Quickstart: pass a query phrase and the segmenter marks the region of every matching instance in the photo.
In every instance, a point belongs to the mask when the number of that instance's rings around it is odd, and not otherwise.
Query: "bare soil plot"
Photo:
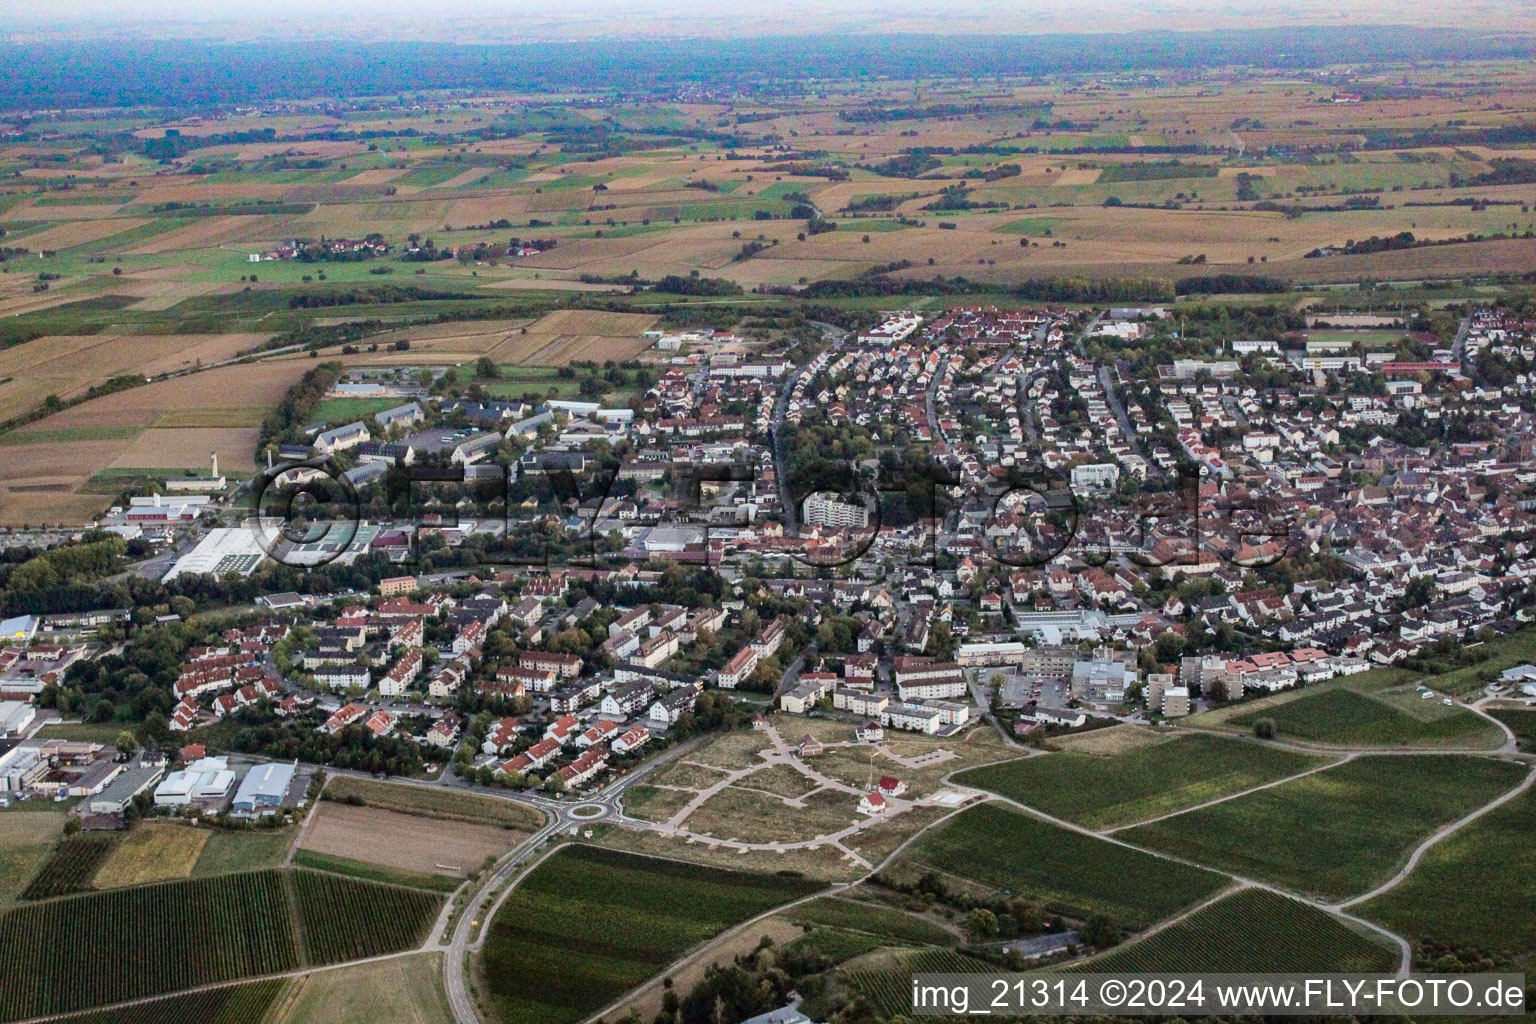
[[[258,215],[254,216],[224,216],[202,217],[191,223],[171,231],[162,233],[130,247],[127,251],[138,254],[155,254],[202,248],[210,248],[237,242],[244,242],[257,246],[290,233],[294,218],[280,215]]]
[[[358,185],[373,185],[386,184],[408,173],[410,168],[376,168],[362,171],[344,180],[341,184]]]
[[[303,849],[425,874],[440,874],[461,877],[478,868],[487,856],[500,856],[524,837],[522,833],[492,826],[418,817],[378,808],[327,801],[321,803],[299,843]]]
[[[248,471],[255,470],[254,451],[259,435],[259,428],[253,427],[155,428],[143,430],[110,464],[110,468],[188,469],[208,465],[210,453],[217,453],[221,469]]]
[[[498,220],[523,215],[527,209],[528,196],[509,193],[460,199],[453,202],[445,215],[445,222],[457,229],[473,225],[488,224]]]
[[[91,243],[123,231],[134,229],[150,222],[150,218],[104,218],[96,220],[76,220],[65,222],[19,240],[28,250],[63,250]]]
[[[727,787],[694,811],[681,825],[689,831],[717,838],[756,843],[801,841],[840,831],[864,819],[857,812],[858,798],[841,791],[822,791],[807,797],[803,803],[792,806],[779,797]]]
[[[455,176],[430,188],[437,189],[454,189],[470,185],[483,178],[496,174],[498,170],[496,167],[472,167],[463,171]]]

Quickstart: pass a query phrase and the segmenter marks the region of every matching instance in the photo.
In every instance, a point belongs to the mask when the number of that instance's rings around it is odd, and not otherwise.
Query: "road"
[[[1470,315],[1461,319],[1452,347],[1452,358],[1472,380],[1477,381],[1477,374],[1475,365],[1470,364],[1466,352],[1466,343],[1471,321]]]
[[[778,393],[771,421],[771,428],[775,471],[777,478],[782,516],[786,532],[791,535],[796,532],[798,511],[789,490],[785,456],[780,429],[786,417],[791,393],[794,386],[806,372],[806,365],[802,365],[785,379]],[[846,340],[847,334],[835,325],[823,322],[811,321],[822,331],[823,339],[833,348],[840,347]]]

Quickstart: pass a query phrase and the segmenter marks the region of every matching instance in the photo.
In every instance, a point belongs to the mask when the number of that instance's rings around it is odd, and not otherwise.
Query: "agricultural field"
[[[196,878],[276,867],[282,865],[297,829],[289,828],[245,830],[212,830],[191,872],[191,877]]]
[[[1412,873],[1400,885],[1351,909],[1353,913],[1386,926],[1418,944],[1427,940],[1462,949],[1480,949],[1523,960],[1536,950],[1536,919],[1511,908],[1529,906],[1536,897],[1536,878],[1529,869],[1530,838],[1536,828],[1536,790],[1529,790],[1427,850]]]
[[[0,1018],[9,1019],[74,1010],[253,975],[290,969],[300,964],[300,950],[291,928],[283,927],[291,913],[286,879],[281,872],[267,872],[128,888],[37,903],[7,912],[0,920],[0,947],[19,984],[8,985],[0,1002]],[[203,921],[202,928],[188,929],[187,921]]]
[[[1525,708],[1486,708],[1487,713],[1501,722],[1513,732],[1522,751],[1529,752],[1536,751],[1536,710]]]
[[[352,803],[360,799],[364,805],[414,816],[492,825],[517,831],[532,832],[544,825],[543,815],[528,805],[505,799],[426,786],[386,783],[346,776],[337,776],[329,779],[325,792],[327,799]]]
[[[292,872],[299,930],[307,963],[320,964],[342,962],[410,948],[423,941],[440,908],[440,897],[394,886],[380,885],[313,871]]]
[[[558,851],[517,885],[490,924],[478,968],[488,999],[504,1024],[558,1024],[580,1020],[666,967],[693,946],[746,919],[820,888],[820,884],[797,877],[727,871],[576,845]],[[645,944],[634,943],[635,935],[646,936]]]
[[[97,871],[94,882],[96,888],[104,889],[184,878],[191,874],[212,834],[210,830],[190,828],[179,825],[147,824],[130,832],[116,847]]]
[[[1122,832],[1124,840],[1239,874],[1328,898],[1345,899],[1385,880],[1405,859],[1412,847],[1436,829],[1484,805],[1518,783],[1524,771],[1518,764],[1476,757],[1409,755],[1401,756],[1363,756],[1333,768],[1256,793]]]
[[[49,857],[62,830],[65,817],[56,813],[18,809],[0,814],[0,910],[13,904],[29,881]]]
[[[939,946],[955,944],[957,935],[931,921],[913,914],[869,902],[833,897],[823,897],[797,906],[784,913],[786,918],[797,923],[860,933],[896,943]]]
[[[987,962],[946,949],[922,949],[910,951],[881,951],[850,961],[839,968],[838,975],[849,987],[869,1000],[880,1014],[887,1016],[909,1013],[912,1006],[912,975],[916,973],[992,973],[996,969]]]
[[[287,984],[281,979],[266,979],[258,981],[232,985],[132,1004],[109,1011],[89,1011],[57,1018],[58,1024],[263,1024],[267,1014]]]
[[[348,858],[301,848],[294,852],[292,863],[297,866],[370,881],[435,892],[450,893],[459,888],[460,880],[439,874],[420,873],[383,865],[379,863]]]
[[[1249,729],[1261,718],[1273,719],[1279,737],[1327,746],[1436,747],[1473,750],[1498,748],[1503,736],[1490,723],[1462,707],[1445,707],[1439,698],[1422,699],[1412,686],[1362,692],[1347,685],[1299,692],[1294,698],[1264,705],[1228,719],[1227,725]]]
[[[461,879],[477,869],[487,857],[498,858],[518,843],[527,833],[490,825],[430,819],[369,806],[359,807],[333,801],[322,801],[309,821],[299,845],[302,851],[376,864],[414,874]]]
[[[1236,793],[1328,763],[1326,758],[1308,756],[1244,741],[1199,734],[1168,739],[1121,754],[1105,755],[1069,752],[1002,763],[970,770],[955,777],[957,783],[986,789],[1058,817],[1096,829],[1121,826]]]
[[[425,954],[319,972],[294,979],[265,1024],[372,1024],[381,1020],[396,1024],[451,1024],[453,1017],[442,988],[442,955]]]
[[[98,869],[111,857],[118,842],[116,835],[79,835],[60,840],[47,859],[22,892],[22,898],[26,900],[41,900],[91,889]]]
[[[310,872],[269,870],[122,888],[25,905],[0,915],[0,951],[24,983],[8,987],[0,996],[0,1020],[65,1012],[182,989],[407,948],[421,941],[441,903],[435,895]]]
[[[1397,965],[1397,949],[1382,937],[1372,936],[1310,906],[1266,890],[1246,888],[1222,898],[1147,938],[1133,941],[1083,963],[1079,969],[1087,971],[1152,973],[1197,971],[1219,973],[1268,972],[1368,973],[1392,971]]]
[[[1145,927],[1201,899],[1225,885],[1223,876],[1159,858],[1052,825],[992,802],[968,809],[941,826],[924,833],[888,871],[895,877],[915,876],[930,870],[961,884],[1031,896],[1055,912],[1076,916],[1107,915],[1134,929]]]

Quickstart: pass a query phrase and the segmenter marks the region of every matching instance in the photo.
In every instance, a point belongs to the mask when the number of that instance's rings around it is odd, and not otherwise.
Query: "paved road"
[[[792,389],[806,372],[806,364],[799,367],[785,379],[778,393],[771,421],[771,427],[774,462],[778,485],[782,516],[787,533],[792,534],[796,532],[798,511],[789,492],[786,462],[780,429],[785,419]],[[845,343],[847,336],[840,328],[828,323],[812,321],[822,332],[823,338],[831,347],[836,348]]]

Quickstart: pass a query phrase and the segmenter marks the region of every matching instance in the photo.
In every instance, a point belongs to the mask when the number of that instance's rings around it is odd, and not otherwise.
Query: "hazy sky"
[[[192,36],[212,38],[284,38],[329,37],[428,39],[469,42],[626,36],[709,36],[845,31],[988,32],[1121,31],[1314,24],[1403,24],[1536,31],[1535,5],[1521,0],[1185,0],[777,0],[523,0],[15,0],[0,7],[0,37],[21,38],[116,36]]]

